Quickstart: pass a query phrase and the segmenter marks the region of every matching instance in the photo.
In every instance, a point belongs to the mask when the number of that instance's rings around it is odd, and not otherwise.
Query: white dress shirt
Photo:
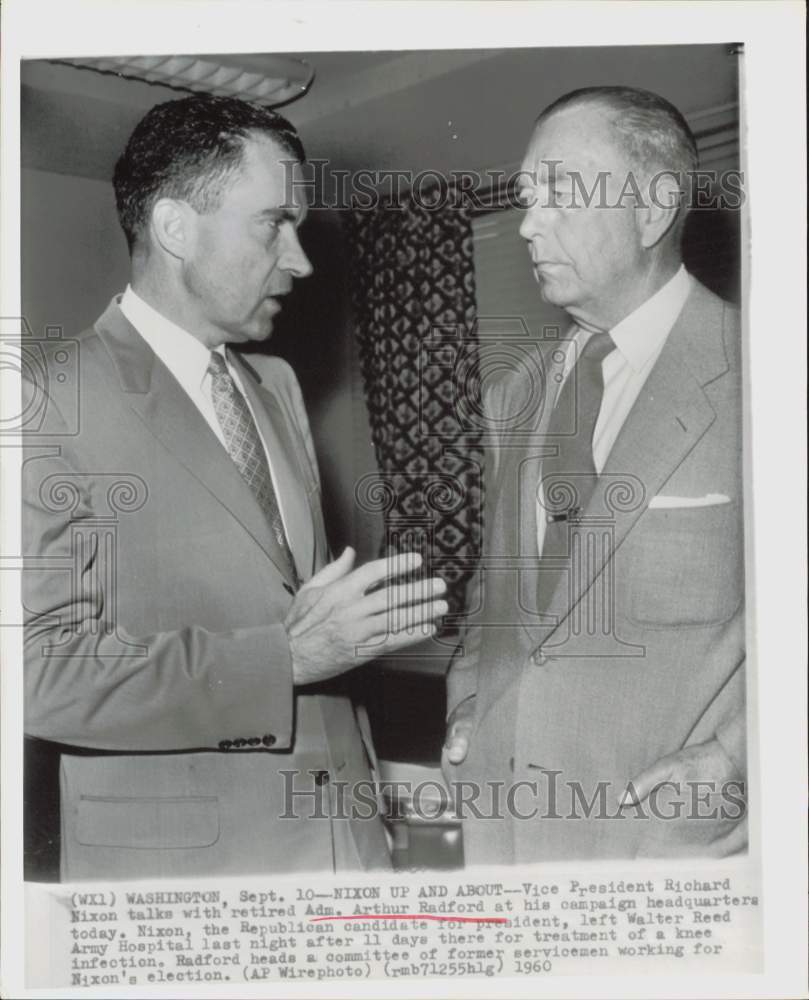
[[[622,427],[669,335],[691,290],[691,278],[682,264],[675,275],[656,293],[609,331],[615,347],[602,361],[604,391],[593,437],[593,459],[597,473],[601,472]],[[576,327],[568,345],[562,373],[564,378],[558,385],[556,398],[575,363],[576,358],[592,334]],[[538,553],[542,553],[546,522],[542,496],[538,494],[537,511],[537,535]]]
[[[227,443],[215,411],[211,394],[212,379],[208,369],[211,351],[197,338],[165,317],[146,302],[128,285],[119,303],[122,313],[167,368],[197,408],[227,452]],[[282,518],[285,522],[280,491],[273,470],[271,458],[238,371],[231,365],[224,344],[215,349],[224,359],[235,384],[244,397],[254,421],[267,460]]]

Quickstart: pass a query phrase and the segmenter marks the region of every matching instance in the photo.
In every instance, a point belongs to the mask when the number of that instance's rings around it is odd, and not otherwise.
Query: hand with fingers
[[[468,753],[475,711],[475,696],[470,696],[456,706],[448,717],[446,736],[442,752],[442,768],[446,776],[448,772],[447,765],[459,765],[465,760]]]
[[[693,745],[663,757],[634,777],[629,783],[620,801],[621,807],[637,805],[649,797],[652,792],[666,784],[678,788],[692,783],[701,783],[712,787],[714,791],[720,791],[725,784],[732,781],[743,784],[743,776],[738,766],[731,758],[717,738],[704,743]]]
[[[438,631],[434,621],[448,612],[448,603],[439,597],[447,590],[444,581],[437,577],[397,584],[397,578],[418,568],[422,560],[418,554],[410,553],[379,559],[354,569],[355,551],[348,547],[342,555],[314,575],[297,593],[284,622],[291,650],[294,684],[301,685],[326,680],[376,657],[394,652],[424,640]]]

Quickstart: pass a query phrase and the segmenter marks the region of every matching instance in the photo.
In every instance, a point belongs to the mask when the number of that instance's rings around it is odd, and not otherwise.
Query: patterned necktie
[[[212,352],[207,372],[211,375],[211,396],[215,412],[224,436],[228,451],[244,480],[257,500],[269,523],[284,557],[296,590],[300,581],[286,534],[266,455],[254,420],[245,398],[235,384],[224,359],[218,352]]]
[[[609,333],[601,332],[590,336],[580,354],[577,362],[567,378],[551,415],[547,436],[558,441],[558,454],[544,459],[542,465],[542,480],[546,526],[542,556],[566,556],[568,552],[568,528],[586,507],[595,492],[598,478],[593,456],[593,437],[603,398],[604,386],[602,361],[615,347]]]

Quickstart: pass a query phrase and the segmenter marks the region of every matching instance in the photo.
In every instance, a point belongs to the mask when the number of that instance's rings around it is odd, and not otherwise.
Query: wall
[[[62,325],[66,335],[74,335],[91,324],[102,312],[114,294],[124,289],[128,279],[129,264],[125,240],[118,224],[111,185],[100,181],[23,168],[21,202],[22,224],[22,301],[24,314],[36,336],[42,336],[46,325]]]

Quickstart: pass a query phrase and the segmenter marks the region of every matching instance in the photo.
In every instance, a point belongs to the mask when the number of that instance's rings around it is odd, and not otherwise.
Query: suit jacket
[[[502,432],[487,464],[486,553],[478,591],[479,601],[462,654],[454,661],[449,674],[449,708],[475,694],[475,726],[466,762],[457,770],[463,779],[516,786],[510,808],[494,808],[488,792],[488,810],[511,815],[502,821],[468,819],[463,832],[467,863],[658,855],[723,855],[745,844],[745,821],[736,790],[682,790],[678,798],[668,791],[619,820],[617,801],[630,780],[664,755],[715,738],[744,770],[745,641],[741,455],[741,369],[738,313],[696,282],[616,441],[600,477],[600,488],[584,511],[570,561],[536,558],[536,489],[542,457],[553,444],[546,436],[549,408],[534,407],[531,426],[511,420],[537,391],[537,372],[550,379],[554,343],[540,345],[536,358],[492,390],[487,404]],[[682,803],[691,793],[707,801]]]
[[[23,474],[26,733],[59,764],[62,880],[179,876],[388,866],[388,855],[381,821],[336,819],[352,809],[336,800],[341,783],[369,778],[365,749],[350,702],[327,689],[293,689],[290,652],[283,624],[294,591],[272,530],[229,456],[188,397],[113,302],[94,327],[77,338],[76,378],[60,378],[60,342],[43,344],[43,377],[27,385],[28,403],[44,398],[42,425],[28,442]],[[287,363],[258,356],[236,363],[271,457],[298,571],[307,580],[328,558],[315,454],[297,381]]]

